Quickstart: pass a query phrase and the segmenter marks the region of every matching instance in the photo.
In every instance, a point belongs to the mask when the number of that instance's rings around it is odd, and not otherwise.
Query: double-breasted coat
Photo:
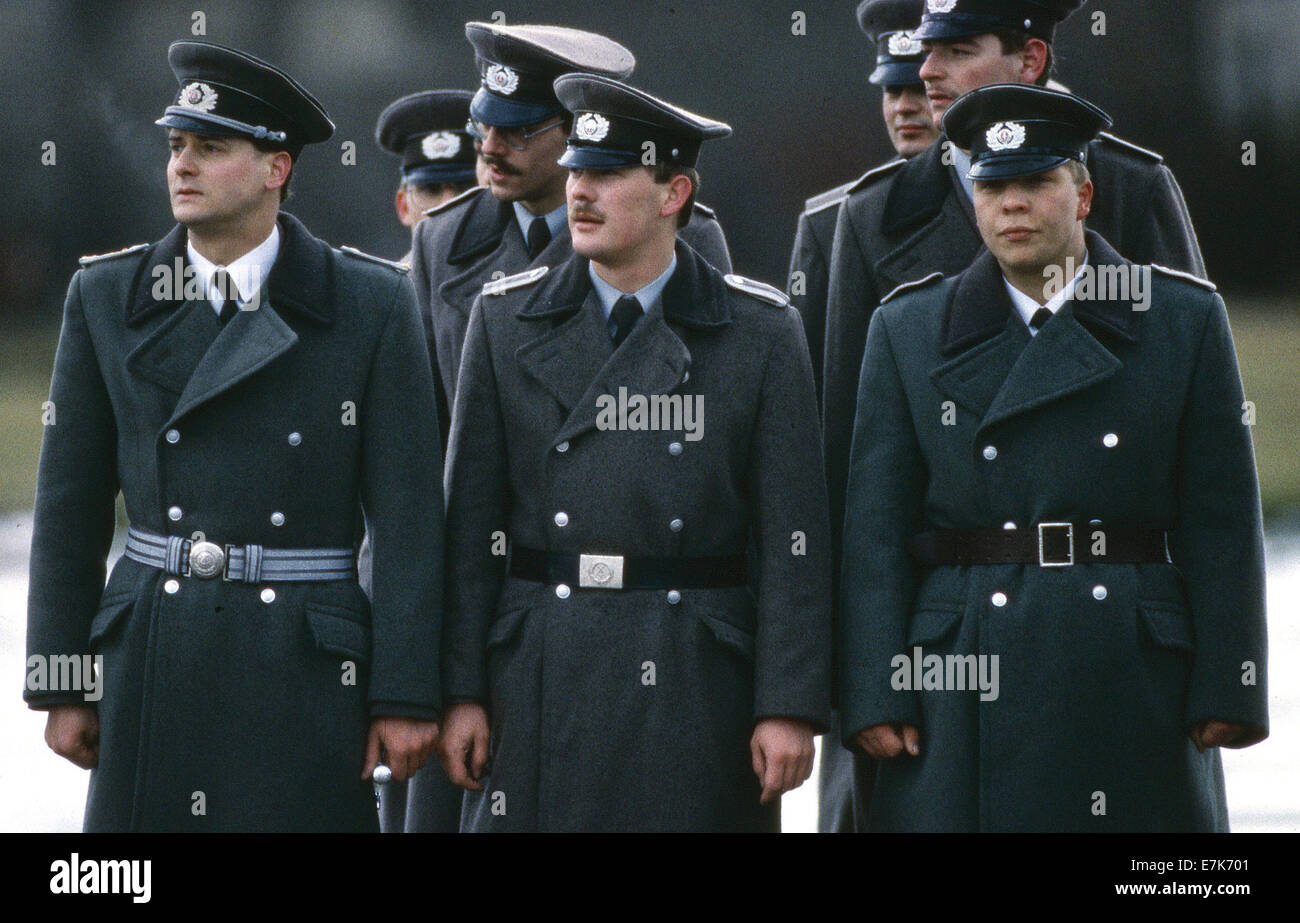
[[[995,259],[987,252],[957,278],[933,281],[885,303],[871,319],[850,468],[843,566],[840,695],[846,744],[862,728],[892,721],[920,726],[922,755],[882,761],[876,775],[870,825],[875,830],[1210,831],[1228,828],[1219,751],[1196,752],[1187,729],[1206,718],[1237,722],[1266,733],[1264,586],[1261,518],[1251,439],[1224,303],[1209,284],[1154,271],[1149,308],[1118,298],[1068,301],[1034,338],[1011,304]],[[1030,529],[1040,522],[1096,523],[1096,530],[1164,529],[1171,563],[1081,563],[1058,568],[1019,564],[918,567],[907,551],[908,538],[930,529]],[[920,654],[998,656],[997,696],[984,702],[979,692],[913,688],[893,658]],[[1131,268],[1100,236],[1088,233],[1091,264]],[[1086,529],[1074,542],[1095,547],[1097,532]]]
[[[31,563],[28,651],[37,656],[102,654],[104,667],[99,762],[91,777],[84,827],[90,831],[376,830],[373,786],[360,778],[369,720],[378,715],[436,718],[441,707],[438,665],[443,515],[439,442],[431,368],[409,280],[390,263],[332,249],[287,214],[280,215],[281,246],[255,310],[241,311],[223,327],[205,297],[190,301],[168,282],[185,262],[185,230],[179,226],[158,243],[86,263],[70,284],[51,387],[55,418],[45,430],[39,472]],[[157,534],[273,548],[356,548],[363,508],[374,546],[372,604],[353,579],[324,582],[247,583],[168,574],[123,555],[103,581],[119,490],[131,524]],[[34,707],[81,700],[74,694],[27,690]]]
[[[584,259],[575,255],[539,279],[481,297],[473,306],[457,391],[448,461],[448,587],[443,690],[448,701],[478,701],[489,707],[492,767],[482,794],[467,795],[465,825],[470,830],[760,830],[777,825],[776,804],[762,809],[748,744],[756,721],[773,716],[802,719],[824,729],[829,699],[829,561],[824,485],[811,471],[820,451],[810,361],[797,314],[775,288],[756,296],[730,284],[706,260],[678,241],[678,265],[661,296],[615,351]],[[714,588],[599,590],[510,578],[493,542],[504,535],[513,547],[556,552],[687,558],[750,553],[749,585]],[[610,429],[601,419],[602,395],[618,396],[622,388],[630,395],[681,397],[703,406],[698,440],[677,430]]]

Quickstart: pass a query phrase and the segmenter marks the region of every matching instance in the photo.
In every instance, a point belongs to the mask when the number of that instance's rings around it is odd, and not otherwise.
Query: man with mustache
[[[399,781],[423,765],[437,736],[443,506],[435,385],[405,268],[355,251],[334,250],[280,208],[303,147],[329,139],[335,127],[318,101],[286,73],[244,52],[204,42],[181,41],[167,51],[180,92],[159,121],[168,137],[167,179],[176,226],[162,241],[83,261],[70,286],[50,390],[52,414],[42,445],[32,542],[28,627],[29,663],[102,655],[102,696],[91,705],[77,692],[30,677],[24,695],[31,707],[48,710],[46,741],[58,754],[92,771],[84,823],[87,831],[378,831],[371,774],[382,758]],[[373,604],[359,588],[355,566],[359,510],[364,512],[374,546]],[[125,553],[104,580],[119,492],[130,522]]]
[[[636,59],[624,46],[601,35],[562,27],[469,22],[465,28],[483,81],[470,106],[471,129],[476,133],[489,188],[477,187],[435,210],[415,229],[411,276],[431,341],[436,347],[438,382],[451,406],[469,307],[485,283],[528,268],[555,265],[571,253],[571,241],[565,218],[564,189],[566,172],[557,165],[571,121],[553,93],[551,82],[563,73],[581,71],[623,78],[632,72]],[[697,204],[681,236],[722,271],[730,271],[730,260],[722,232],[711,210]]]
[[[1130,263],[1086,224],[1098,200],[1086,163],[1089,143],[1111,120],[1088,102],[1044,88],[1016,84],[986,87],[959,98],[943,119],[946,135],[970,153],[976,220],[987,250],[954,279],[932,279],[907,286],[874,312],[867,337],[847,494],[840,639],[844,738],[879,760],[868,827],[873,831],[1208,832],[1228,830],[1220,747],[1248,747],[1268,736],[1262,525],[1251,438],[1225,305],[1211,283],[1182,272]]]
[[[856,11],[859,26],[877,48],[875,67],[867,80],[882,89],[882,111],[889,138],[900,158],[909,158],[925,150],[940,134],[932,120],[919,71],[924,55],[919,41],[910,34],[920,23],[923,0],[863,0]],[[810,198],[799,218],[789,272],[791,301],[801,315],[814,365],[814,373],[819,399],[821,393],[829,261],[839,206],[852,188],[872,178],[878,172],[891,170],[893,162],[873,169],[860,178]],[[853,762],[849,753],[839,743],[834,721],[823,741],[820,760],[818,828],[820,832],[851,832],[855,826],[853,798]]]
[[[760,831],[778,828],[780,795],[802,783],[812,771],[813,734],[825,728],[829,699],[829,567],[825,495],[821,478],[805,476],[820,455],[811,365],[798,316],[778,289],[720,271],[677,237],[698,187],[697,156],[705,141],[730,135],[730,128],[604,76],[568,74],[555,81],[555,92],[574,118],[564,164],[574,253],[553,268],[541,266],[487,285],[472,308],[456,400],[448,461],[448,619],[444,636],[448,709],[442,758],[451,779],[467,787],[465,826],[476,831]],[[636,402],[691,407],[692,427],[680,413],[637,417]],[[508,558],[493,553],[493,534],[507,538]]]
[[[849,194],[839,210],[830,266],[823,390],[823,422],[826,469],[837,571],[853,422],[858,408],[858,381],[870,316],[882,299],[900,285],[938,272],[950,276],[967,267],[983,247],[975,222],[967,154],[944,138],[921,154],[864,178]],[[927,51],[921,72],[935,119],[961,94],[994,83],[1045,84],[1050,76],[1055,26],[1083,4],[1084,0],[928,0],[917,33]],[[1089,145],[1088,165],[1098,184],[1090,224],[1118,250],[1139,263],[1158,263],[1204,276],[1204,262],[1178,184],[1159,156],[1103,132]]]

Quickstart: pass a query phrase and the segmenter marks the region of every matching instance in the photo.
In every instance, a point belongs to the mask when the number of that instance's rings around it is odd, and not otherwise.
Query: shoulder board
[[[1101,132],[1098,136],[1099,140],[1112,144],[1151,162],[1164,163],[1164,157],[1158,153],[1145,148],[1106,132]]]
[[[833,206],[837,206],[846,198],[849,191],[858,181],[851,181],[819,194],[806,200],[804,214],[812,214]]]
[[[789,298],[778,289],[765,283],[735,274],[725,274],[724,279],[725,283],[732,288],[749,294],[763,301],[778,307],[784,307],[790,304]]]
[[[1217,291],[1217,286],[1212,282],[1208,280],[1190,273],[1156,264],[1151,264],[1152,269],[1164,275],[1181,279],[1192,283],[1211,292]]]
[[[470,198],[484,191],[488,187],[480,186],[474,186],[469,189],[450,199],[434,207],[423,212],[422,215],[426,217],[442,213],[460,204]]]
[[[698,212],[709,218],[713,218],[716,219],[716,210],[697,201],[694,204],[694,209]]]
[[[86,266],[102,261],[135,253],[149,247],[149,243],[141,243],[115,251],[102,254],[86,255],[79,257],[79,265]]]
[[[850,184],[845,192],[846,196],[860,190],[880,178],[890,174],[908,162],[900,157],[868,171],[857,180]]]
[[[890,292],[881,300],[881,305],[900,295],[913,290],[918,289],[936,280],[943,278],[943,273],[936,271],[922,278],[904,283],[900,285]]]
[[[544,277],[548,272],[550,267],[546,265],[540,265],[531,269],[512,275],[488,282],[482,287],[482,295],[487,296],[501,295],[516,288],[532,284]]]
[[[405,264],[385,259],[350,246],[345,245],[340,247],[341,251],[355,257],[386,266],[394,270],[404,274],[409,273],[409,267]]]

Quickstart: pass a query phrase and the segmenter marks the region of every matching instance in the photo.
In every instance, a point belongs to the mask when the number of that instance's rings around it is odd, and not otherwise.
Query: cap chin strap
[[[174,115],[198,121],[211,123],[219,127],[229,128],[240,134],[250,135],[257,140],[267,140],[273,142],[286,142],[288,133],[281,131],[273,131],[264,126],[257,126],[209,113],[198,113],[194,110],[183,107],[172,106],[166,109],[164,119],[156,120],[155,124],[165,127],[165,117]]]

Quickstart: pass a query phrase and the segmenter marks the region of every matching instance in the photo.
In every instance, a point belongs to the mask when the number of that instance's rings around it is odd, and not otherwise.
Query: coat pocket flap
[[[741,628],[710,614],[695,612],[696,616],[707,626],[719,642],[737,652],[747,659],[752,661],[755,656],[755,639],[753,635]]]
[[[100,606],[90,625],[89,632],[89,646],[93,649],[102,639],[132,608],[135,600],[134,594],[127,594],[101,602]]]
[[[938,641],[946,637],[960,621],[964,610],[959,606],[943,607],[928,606],[915,612],[909,624],[906,645],[922,645]]]
[[[371,632],[369,626],[360,622],[350,610],[327,606],[317,603],[309,603],[305,608],[306,617],[317,646],[322,650],[361,662],[368,663],[371,655]]]
[[[1189,615],[1175,603],[1161,602],[1140,602],[1138,606],[1141,620],[1145,626],[1153,642],[1160,646],[1191,651],[1195,642]]]

